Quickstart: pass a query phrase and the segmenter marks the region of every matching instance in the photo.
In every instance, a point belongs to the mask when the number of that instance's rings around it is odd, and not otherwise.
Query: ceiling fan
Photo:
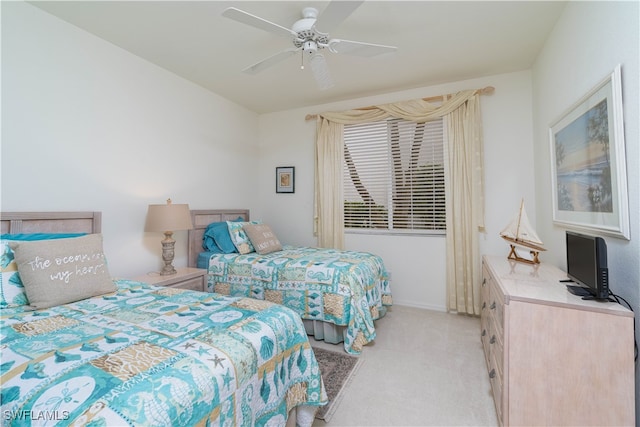
[[[293,46],[241,70],[249,74],[256,74],[301,51],[301,68],[304,69],[305,58],[309,64],[318,86],[322,90],[332,87],[333,83],[324,56],[321,52],[325,49],[333,53],[371,57],[396,51],[397,47],[330,38],[329,33],[345,20],[364,1],[343,1],[335,0],[330,2],[320,15],[317,9],[312,7],[307,7],[302,10],[302,18],[295,22],[291,28],[287,28],[231,6],[223,11],[222,15],[239,22],[292,40]]]

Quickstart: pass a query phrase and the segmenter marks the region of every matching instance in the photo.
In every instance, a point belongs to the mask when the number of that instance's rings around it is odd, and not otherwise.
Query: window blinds
[[[444,141],[443,118],[425,123],[416,123],[399,119],[391,119],[379,122],[344,126],[345,159],[343,167],[344,179],[344,214],[345,228],[397,231],[439,231],[443,233],[445,228],[444,157],[443,151]]]

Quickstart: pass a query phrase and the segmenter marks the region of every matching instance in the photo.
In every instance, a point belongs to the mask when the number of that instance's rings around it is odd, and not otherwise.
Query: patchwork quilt
[[[300,405],[313,407],[326,404],[327,400],[318,365],[309,343],[301,320],[295,312],[270,302],[155,286],[119,279],[117,292],[39,311],[26,311],[21,307],[0,309],[1,364],[1,425],[52,425],[61,421],[64,425],[119,426],[169,426],[224,425],[247,426],[284,425],[290,409]]]
[[[213,254],[209,261],[208,271],[209,275],[208,284],[209,291],[227,295],[242,296],[275,302],[286,306],[297,312],[302,318],[327,322],[345,327],[344,348],[348,353],[359,354],[363,345],[375,339],[374,321],[384,315],[387,306],[392,305],[392,297],[387,273],[382,260],[379,256],[364,252],[285,246],[282,251],[261,255],[254,252],[247,254]]]

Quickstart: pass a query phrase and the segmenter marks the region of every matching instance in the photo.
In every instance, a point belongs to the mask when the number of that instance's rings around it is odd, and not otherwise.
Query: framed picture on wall
[[[295,193],[295,167],[276,167],[276,193]]]
[[[628,197],[622,108],[621,72],[619,64],[613,72],[562,115],[550,128],[553,211],[553,221],[558,225],[588,232],[590,231],[626,239],[630,239],[629,228]]]

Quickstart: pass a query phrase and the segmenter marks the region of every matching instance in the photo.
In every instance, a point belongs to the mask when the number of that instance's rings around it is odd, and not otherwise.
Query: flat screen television
[[[590,236],[568,231],[566,233],[566,248],[567,274],[570,279],[575,282],[580,288],[594,299],[601,300],[608,300],[609,296],[607,259],[607,250],[606,243],[602,237]],[[580,290],[570,286],[568,289],[574,293],[581,294],[575,291]]]

